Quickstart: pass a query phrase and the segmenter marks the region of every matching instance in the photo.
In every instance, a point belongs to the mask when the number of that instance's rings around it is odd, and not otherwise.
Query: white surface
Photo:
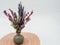
[[[31,16],[31,20],[22,31],[25,32],[31,32],[37,34],[40,39],[41,43],[41,45],[60,45],[60,0],[22,0],[24,7],[25,5],[25,10],[30,11],[33,9],[34,10],[34,14]],[[0,39],[6,35],[10,33],[15,32],[15,29],[9,25],[12,24],[10,22],[4,14],[3,15],[3,10],[5,10],[6,8],[7,12],[9,8],[10,8],[17,12],[17,9],[18,5],[16,4],[18,4],[20,0],[0,0]]]

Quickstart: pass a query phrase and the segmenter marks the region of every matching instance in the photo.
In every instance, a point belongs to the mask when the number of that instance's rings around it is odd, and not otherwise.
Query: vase
[[[16,31],[16,34],[13,39],[16,45],[18,45],[22,44],[24,40],[24,36],[22,35],[21,35],[20,31]]]

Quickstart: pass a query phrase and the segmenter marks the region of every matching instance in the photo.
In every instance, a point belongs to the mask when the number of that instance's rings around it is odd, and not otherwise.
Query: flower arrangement
[[[16,29],[16,33],[18,33],[13,37],[15,38],[13,38],[15,43],[18,45],[22,44],[24,40],[24,36],[23,36],[20,34],[22,29],[24,28],[26,23],[30,20],[30,17],[33,13],[33,9],[30,13],[25,11],[24,10],[24,5],[23,7],[21,1],[18,5],[18,15],[15,13],[17,12],[15,12],[11,9],[8,10],[12,13],[10,14],[9,12],[8,14],[6,10],[4,10],[4,13],[8,18],[11,22],[13,27]]]
[[[8,10],[12,13],[10,14],[6,12],[8,11],[4,10],[4,13],[12,23],[12,25],[17,31],[18,32],[20,33],[23,28],[24,28],[26,23],[30,20],[30,17],[33,13],[33,9],[30,14],[28,11],[27,14],[25,10],[24,12],[24,8],[21,3],[21,1],[19,5],[18,3],[18,15],[16,14],[17,13],[10,9]]]

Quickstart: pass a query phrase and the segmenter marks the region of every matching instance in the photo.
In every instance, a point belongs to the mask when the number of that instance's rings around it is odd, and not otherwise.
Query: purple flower
[[[17,20],[17,16],[15,12],[14,12],[13,16],[14,20]]]
[[[20,28],[22,24],[23,26],[24,22],[22,18],[21,18],[19,23],[18,24]]]
[[[18,12],[19,16],[23,17],[24,13],[24,6],[23,8],[21,4],[19,4],[18,7]]]

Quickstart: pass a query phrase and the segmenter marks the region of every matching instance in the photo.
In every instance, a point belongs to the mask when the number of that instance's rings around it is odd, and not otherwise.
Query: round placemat
[[[36,37],[38,36],[32,33],[26,32],[24,32],[20,33],[24,36],[24,40],[23,44],[20,45],[40,45],[40,41],[38,37]],[[11,33],[7,35],[0,40],[0,45],[16,45],[13,40],[14,35],[17,35],[15,33]]]

